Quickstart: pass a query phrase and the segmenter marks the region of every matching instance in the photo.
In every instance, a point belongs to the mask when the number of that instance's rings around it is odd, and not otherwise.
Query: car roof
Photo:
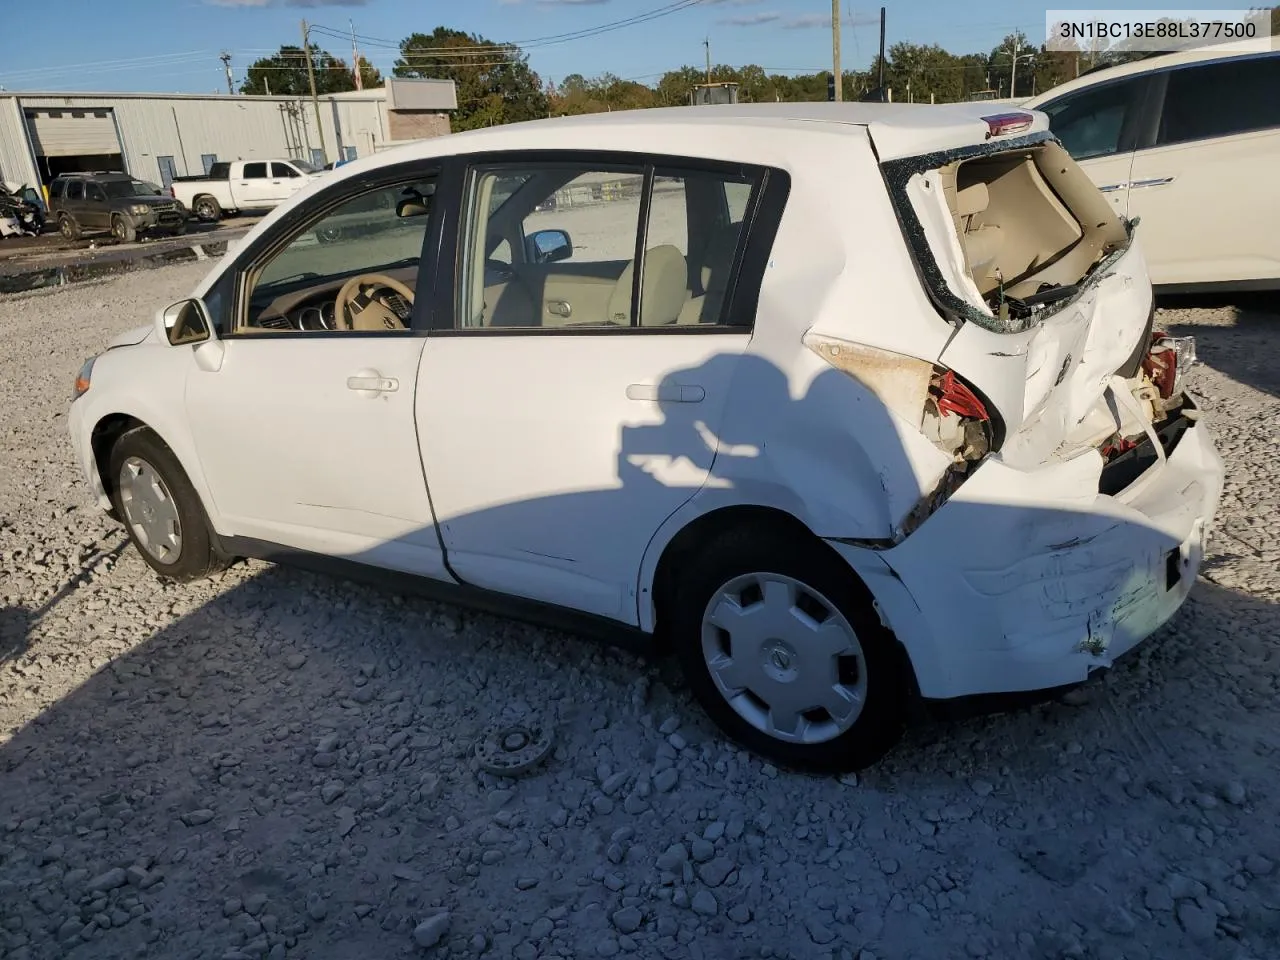
[[[1010,105],[969,102],[936,105],[895,103],[827,102],[788,102],[648,108],[539,119],[467,131],[393,147],[344,165],[339,175],[351,176],[405,159],[492,151],[553,150],[587,150],[717,157],[738,162],[766,162],[765,157],[801,161],[805,150],[813,146],[813,136],[846,136],[855,131],[870,135],[881,161],[986,143],[989,135],[985,118],[1010,113]],[[1030,132],[1048,131],[1048,118],[1041,114],[1032,114]],[[740,144],[745,138],[752,142],[745,150]]]
[[[1272,36],[1261,41],[1255,40],[1235,41],[1192,48],[1187,50],[1156,54],[1118,65],[1088,71],[1077,77],[1049,89],[1021,103],[1025,109],[1034,109],[1069,92],[1126,77],[1198,63],[1230,59],[1274,56],[1280,53],[1280,37]]]

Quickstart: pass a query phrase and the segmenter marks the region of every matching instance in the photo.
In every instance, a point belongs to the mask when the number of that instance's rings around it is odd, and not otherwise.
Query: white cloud
[[[716,22],[722,25],[731,26],[756,26],[775,22],[782,19],[782,14],[775,12],[760,12],[758,13],[724,18]]]

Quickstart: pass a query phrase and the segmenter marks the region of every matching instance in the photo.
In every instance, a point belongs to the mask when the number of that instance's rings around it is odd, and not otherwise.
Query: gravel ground
[[[192,287],[209,265],[196,263],[0,304],[0,830],[0,956],[8,958],[476,957],[815,958],[1190,958],[1212,960],[1280,958],[1280,650],[1280,464],[1280,316],[1230,307],[1165,309],[1161,322],[1201,338],[1193,389],[1212,409],[1229,469],[1222,521],[1205,574],[1182,613],[1135,657],[1062,702],[963,724],[925,726],[861,779],[829,780],[782,773],[724,743],[703,719],[668,663],[653,663],[563,635],[255,561],[193,586],[162,585],[89,500],[65,436],[66,399],[81,359]],[[494,721],[539,718],[554,726],[557,746],[540,767],[519,779],[492,778],[472,759],[475,740]]]

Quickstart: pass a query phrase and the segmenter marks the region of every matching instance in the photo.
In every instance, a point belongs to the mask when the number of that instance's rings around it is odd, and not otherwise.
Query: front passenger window
[[[353,196],[295,231],[281,249],[249,269],[248,302],[236,333],[353,331],[374,332],[402,332],[410,327],[420,259],[432,214],[435,183],[433,177],[388,185]]]

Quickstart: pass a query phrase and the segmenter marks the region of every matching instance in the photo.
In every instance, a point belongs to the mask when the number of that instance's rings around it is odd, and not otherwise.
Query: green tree
[[[458,131],[546,117],[550,111],[548,97],[537,74],[529,67],[527,57],[513,44],[497,43],[476,35],[440,26],[430,34],[414,33],[400,42],[400,56],[392,67],[395,77],[445,79],[454,81],[459,105],[451,119],[452,128]]]
[[[246,78],[239,89],[242,94],[251,95],[271,94],[297,96],[309,96],[311,92],[305,53],[301,46],[283,45],[275,55],[256,60],[246,71]],[[344,61],[323,50],[317,44],[311,44],[311,55],[317,94],[345,92],[356,89],[355,78],[350,66]],[[379,71],[362,59],[361,64],[361,78],[363,87],[367,89],[381,86],[383,81]]]

